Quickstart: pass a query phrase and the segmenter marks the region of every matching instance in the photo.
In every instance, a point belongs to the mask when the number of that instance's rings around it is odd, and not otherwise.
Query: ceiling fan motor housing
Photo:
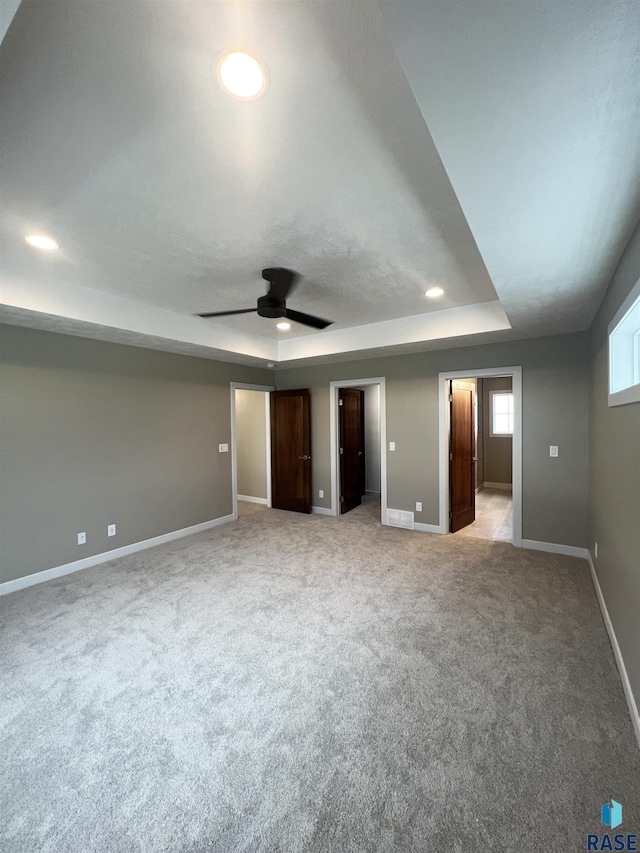
[[[268,295],[266,295],[257,299],[257,312],[259,316],[269,318],[278,318],[286,316],[286,303],[284,300],[280,300]]]

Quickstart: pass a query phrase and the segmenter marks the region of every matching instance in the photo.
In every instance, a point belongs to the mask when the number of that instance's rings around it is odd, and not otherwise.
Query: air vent
[[[387,525],[413,530],[414,528],[414,513],[409,511],[402,511],[394,509],[387,509]]]

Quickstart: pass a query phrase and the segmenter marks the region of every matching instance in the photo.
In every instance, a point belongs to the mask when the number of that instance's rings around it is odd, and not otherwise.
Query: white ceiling
[[[2,193],[0,317],[10,322],[235,360],[290,362],[392,347],[394,352],[465,335],[525,337],[587,328],[640,213],[640,4],[615,2],[400,2],[112,2],[23,0],[1,46]],[[285,336],[268,320],[251,315],[206,322],[193,313],[253,306],[266,287],[259,273],[267,265],[288,266],[305,275],[289,306],[337,321],[323,333],[296,325]],[[270,70],[270,90],[257,102],[237,102],[219,89],[213,69],[221,52],[240,47],[260,57]],[[51,233],[62,247],[54,256],[38,253],[23,242],[26,233]],[[435,283],[446,288],[444,300],[426,301],[423,290]]]

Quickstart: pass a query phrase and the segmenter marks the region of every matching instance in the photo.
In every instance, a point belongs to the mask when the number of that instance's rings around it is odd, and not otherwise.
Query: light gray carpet
[[[614,661],[584,561],[515,549],[509,544],[381,528],[370,505],[340,519],[292,514],[249,505],[238,522],[2,598],[2,783],[0,847],[6,853],[181,851],[462,851],[582,851],[588,832],[600,832],[599,806],[613,797],[624,805],[624,831],[640,831],[640,759]]]

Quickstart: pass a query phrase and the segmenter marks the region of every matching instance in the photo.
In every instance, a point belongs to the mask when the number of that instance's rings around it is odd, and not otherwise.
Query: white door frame
[[[450,411],[447,398],[447,382],[454,379],[487,378],[512,375],[512,387],[514,398],[514,430],[512,444],[512,484],[513,506],[513,546],[522,548],[522,366],[511,366],[488,369],[476,369],[460,371],[448,371],[439,373],[439,532],[444,534],[449,532],[449,451],[448,442],[450,427]]]
[[[330,447],[331,469],[331,515],[339,516],[339,486],[340,480],[338,442],[339,429],[338,420],[338,397],[340,388],[355,387],[374,385],[379,385],[380,451],[381,502],[381,523],[387,525],[387,467],[386,444],[387,425],[386,410],[386,382],[385,377],[373,377],[334,381],[330,382]]]
[[[232,487],[233,517],[235,521],[238,517],[237,457],[236,412],[236,404],[235,393],[236,389],[257,391],[265,393],[266,443],[267,507],[272,507],[271,484],[271,440],[270,417],[270,400],[269,393],[276,390],[274,386],[269,386],[236,382],[230,382],[231,411],[231,445],[232,467]]]

